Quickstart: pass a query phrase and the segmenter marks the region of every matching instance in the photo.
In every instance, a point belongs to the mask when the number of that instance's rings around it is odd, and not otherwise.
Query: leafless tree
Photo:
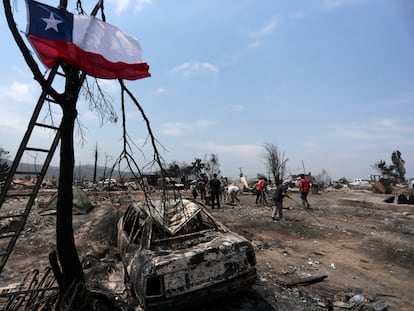
[[[62,61],[59,64],[65,75],[65,83],[64,90],[60,92],[53,88],[43,75],[26,44],[18,31],[9,0],[3,0],[4,9],[9,28],[25,60],[35,79],[41,87],[54,101],[62,110],[62,117],[60,129],[60,164],[56,224],[56,251],[51,253],[49,257],[60,291],[59,299],[56,305],[56,310],[91,310],[89,296],[86,292],[85,280],[84,275],[75,244],[72,217],[72,201],[73,197],[72,188],[74,173],[74,131],[77,114],[76,105],[83,86],[84,93],[93,107],[104,115],[109,116],[106,120],[117,121],[111,103],[103,93],[96,80],[97,89],[93,90],[90,83],[83,84],[87,79],[86,74],[77,68]],[[149,121],[139,103],[134,96],[124,84],[122,80],[118,80],[121,90],[121,101],[123,116],[123,133],[124,145],[123,150],[118,158],[117,163],[126,160],[131,169],[139,167],[132,155],[131,143],[127,134],[125,120],[125,96],[129,98],[141,112],[147,126],[148,136],[154,150],[154,158],[150,163],[158,163],[161,167],[162,159],[158,154],[157,142],[153,135]],[[101,10],[101,17],[105,22],[103,0],[98,0],[96,5],[92,11],[91,15],[95,15]],[[59,9],[67,10],[67,0],[60,0]],[[83,13],[81,0],[76,1],[78,10]]]
[[[323,187],[330,184],[331,182],[331,178],[326,170],[322,169],[322,170],[319,174],[314,177],[314,179],[320,187]]]
[[[96,143],[94,150],[94,165],[93,180],[96,184],[97,181],[96,179],[97,169],[98,153],[98,146]]]
[[[286,166],[288,159],[285,154],[285,152],[281,153],[276,145],[269,143],[265,143],[264,146],[263,158],[266,166],[268,170],[272,175],[276,185],[280,184],[285,177],[286,171]]]
[[[209,159],[205,159],[204,163],[205,162],[206,163],[205,167],[205,171],[207,172],[210,177],[212,177],[213,174],[220,174],[220,167],[219,158],[217,154],[215,154],[211,153]]]
[[[201,158],[195,158],[193,162],[191,163],[192,167],[192,169],[191,170],[194,175],[198,177],[201,173],[204,173],[205,165],[205,163],[203,163]]]
[[[102,180],[105,180],[107,177],[107,168],[109,167],[107,167],[109,159],[110,160],[114,160],[111,158],[113,158],[112,156],[105,153],[105,159],[104,170],[102,178]],[[112,173],[112,170],[111,171]]]
[[[32,158],[33,159],[33,163],[34,171],[37,172],[37,163],[38,153],[35,153],[34,155],[30,153],[28,153],[28,156]]]
[[[391,157],[392,164],[388,165],[387,165],[385,161],[381,160],[375,163],[372,167],[380,172],[383,176],[388,177],[392,177],[397,179],[402,182],[406,181],[405,180],[405,176],[406,172],[405,167],[405,161],[402,157],[402,153],[398,150],[396,150],[392,152]]]
[[[26,62],[33,74],[35,79],[48,94],[61,108],[63,112],[61,123],[60,168],[58,192],[56,224],[56,252],[50,254],[50,259],[61,293],[58,305],[61,305],[63,294],[67,292],[77,284],[85,284],[84,275],[75,245],[72,222],[72,201],[73,199],[72,188],[74,164],[74,153],[73,132],[75,120],[77,115],[76,105],[82,83],[86,76],[76,68],[63,63],[61,65],[66,77],[64,91],[60,93],[52,87],[44,77],[17,29],[10,4],[10,0],[3,1],[7,21],[13,36]],[[66,9],[67,2],[61,1],[60,6]]]
[[[398,177],[399,181],[404,182],[405,180],[405,172],[406,174],[405,165],[405,160],[403,160],[401,156],[401,152],[398,150],[394,150],[391,156],[391,157],[394,167],[394,169]]]

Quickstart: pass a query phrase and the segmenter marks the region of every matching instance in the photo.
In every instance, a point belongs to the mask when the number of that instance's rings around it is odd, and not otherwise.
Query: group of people
[[[193,199],[197,198],[198,194],[200,194],[202,200],[205,199],[208,191],[210,195],[210,201],[212,209],[220,208],[220,201],[224,198],[226,204],[232,205],[236,202],[240,203],[238,196],[240,189],[236,182],[232,182],[231,184],[227,185],[227,179],[223,177],[220,180],[215,172],[210,180],[207,179],[205,175],[201,175],[197,182],[191,185],[190,188],[192,195]]]
[[[290,180],[284,180],[282,184],[277,187],[272,197],[274,207],[272,215],[272,220],[279,220],[283,218],[283,199],[286,197],[291,198],[287,193],[290,182]],[[310,184],[309,180],[305,176],[305,174],[301,174],[301,178],[299,182],[299,189],[300,195],[302,202],[303,208],[311,208],[307,198],[310,188]],[[267,205],[266,192],[268,181],[266,177],[262,177],[255,186],[256,196],[256,204],[263,204]]]
[[[239,203],[238,195],[241,189],[234,182],[229,185],[225,185],[217,178],[217,174],[213,174],[213,178],[209,181],[211,206],[213,210],[217,205],[217,208],[220,208],[220,199],[225,191],[225,204],[233,204],[237,201]]]
[[[285,180],[282,184],[277,187],[272,197],[275,207],[272,214],[272,220],[281,220],[283,217],[283,201],[284,197],[291,198],[287,193],[290,182],[290,180]],[[306,178],[304,174],[301,174],[301,178],[299,182],[299,189],[300,195],[302,202],[303,208],[310,208],[310,205],[307,199],[308,194],[310,189],[310,181]]]
[[[221,199],[225,194],[225,203],[231,205],[235,203],[235,202],[240,203],[238,196],[240,192],[240,188],[235,181],[229,185],[224,184],[217,176],[217,174],[213,174],[213,176],[208,182],[207,180],[198,182],[202,184],[201,198],[203,199],[206,194],[206,189],[209,188],[210,196],[210,201],[212,209],[216,208],[220,209],[220,203]],[[283,201],[285,197],[293,199],[287,192],[291,180],[284,180],[276,189],[272,197],[274,208],[272,214],[272,218],[274,221],[283,219]],[[259,180],[255,186],[256,196],[256,204],[267,204],[266,193],[268,182],[267,178],[265,176]],[[307,198],[310,188],[310,182],[303,173],[299,182],[299,190],[303,208],[311,208]],[[192,191],[194,200],[197,196],[197,185],[192,185]]]

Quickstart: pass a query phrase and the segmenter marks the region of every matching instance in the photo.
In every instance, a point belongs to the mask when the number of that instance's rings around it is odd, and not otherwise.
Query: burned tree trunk
[[[57,254],[62,270],[63,280],[60,290],[66,292],[73,283],[84,282],[83,270],[76,249],[73,230],[72,213],[72,208],[73,194],[72,190],[74,163],[74,142],[73,135],[74,123],[77,115],[76,104],[81,84],[81,80],[79,77],[79,71],[75,68],[65,66],[66,80],[66,85],[62,103],[59,103],[63,112],[61,127],[60,171],[59,179],[57,209],[56,231]]]
[[[54,265],[53,269],[59,285],[60,293],[60,297],[59,301],[62,301],[62,297],[67,294],[72,287],[79,283],[84,283],[84,277],[82,268],[76,248],[73,229],[72,212],[72,205],[73,197],[72,186],[74,161],[73,150],[73,137],[72,128],[76,114],[76,109],[65,109],[62,120],[61,129],[60,171],[58,191],[56,225],[56,247],[59,265]],[[50,262],[53,266],[53,261]],[[58,310],[62,310],[60,307]]]
[[[96,184],[97,180],[96,179],[97,172],[97,168],[98,154],[98,148],[97,144],[96,144],[94,152],[94,165],[93,180]]]

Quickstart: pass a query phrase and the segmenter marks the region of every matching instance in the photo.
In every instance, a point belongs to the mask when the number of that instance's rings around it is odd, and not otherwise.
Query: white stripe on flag
[[[124,34],[117,28],[98,19],[90,16],[74,15],[72,39],[74,44],[75,44],[83,50],[101,55],[110,62],[138,63],[142,62],[141,49],[139,42],[135,39]]]

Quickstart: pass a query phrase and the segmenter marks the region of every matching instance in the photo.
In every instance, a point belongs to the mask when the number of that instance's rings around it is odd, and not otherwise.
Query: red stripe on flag
[[[34,36],[29,34],[28,36],[32,44],[40,59],[48,68],[52,68],[56,63],[58,58],[62,59],[67,62],[67,63],[77,67],[93,77],[107,79],[117,79],[134,80],[144,78],[150,76],[148,63],[139,63],[129,64],[121,62],[114,63],[107,60],[99,54],[84,51],[71,42],[51,40]]]

